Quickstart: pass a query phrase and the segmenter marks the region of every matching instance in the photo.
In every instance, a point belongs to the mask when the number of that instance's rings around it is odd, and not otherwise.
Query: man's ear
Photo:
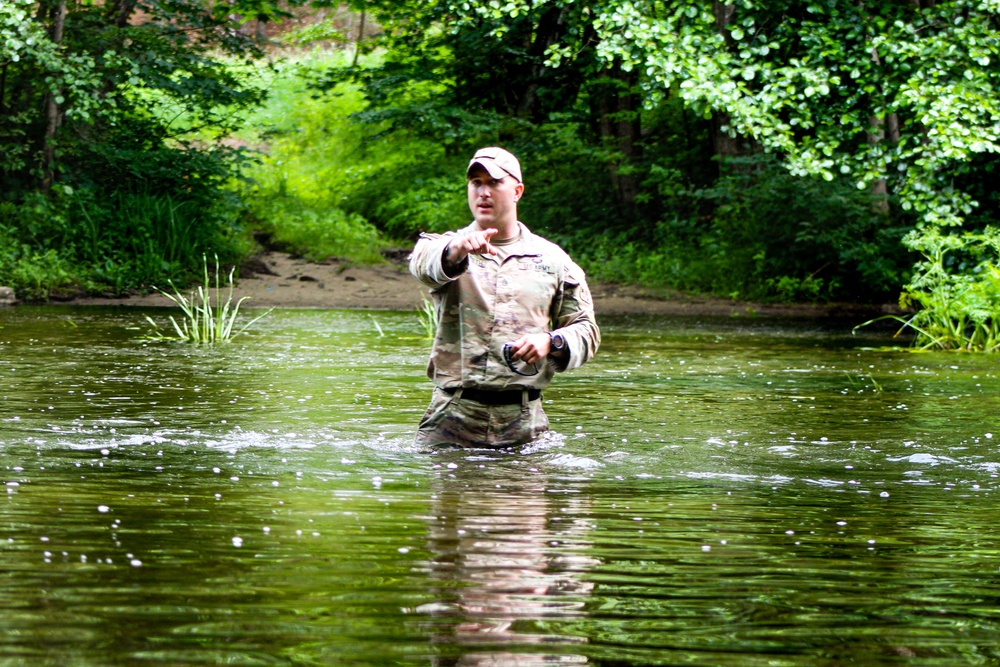
[[[515,187],[515,201],[519,200],[523,196],[524,188],[524,184],[519,182]]]

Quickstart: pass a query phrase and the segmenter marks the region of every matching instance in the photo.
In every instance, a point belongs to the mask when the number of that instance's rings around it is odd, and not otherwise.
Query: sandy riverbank
[[[247,296],[246,307],[332,308],[400,310],[418,309],[427,291],[409,275],[405,265],[399,262],[370,266],[355,266],[333,260],[321,263],[314,263],[279,252],[267,252],[249,266],[256,271],[238,279],[234,293],[237,298]],[[698,297],[633,286],[591,283],[597,314],[639,314],[814,317],[858,318],[858,322],[893,309],[887,306],[860,306],[848,304],[757,304],[707,297]],[[170,306],[171,302],[158,293],[118,298],[86,297],[60,302],[75,305]]]

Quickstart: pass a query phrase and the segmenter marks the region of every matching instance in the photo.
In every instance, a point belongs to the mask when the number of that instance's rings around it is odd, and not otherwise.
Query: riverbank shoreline
[[[409,275],[405,263],[399,261],[370,266],[359,266],[336,260],[315,263],[286,253],[268,251],[245,266],[233,290],[234,300],[246,297],[243,308],[285,308],[407,310],[419,309],[428,291]],[[881,315],[900,312],[893,304],[877,305],[835,303],[799,304],[750,303],[631,285],[591,283],[597,314],[677,315],[747,317],[753,316],[857,319],[858,323]],[[51,305],[146,307],[172,307],[174,303],[159,293],[113,297],[89,296],[50,300]]]

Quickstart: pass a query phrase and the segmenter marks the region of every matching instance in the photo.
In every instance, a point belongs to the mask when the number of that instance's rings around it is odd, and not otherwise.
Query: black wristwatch
[[[565,340],[561,334],[549,332],[551,352],[561,352],[566,348],[566,344]]]

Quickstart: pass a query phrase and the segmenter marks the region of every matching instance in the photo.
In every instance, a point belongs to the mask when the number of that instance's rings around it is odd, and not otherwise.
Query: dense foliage
[[[463,154],[483,143],[502,143],[524,156],[530,178],[524,212],[536,227],[594,256],[596,267],[618,266],[621,276],[756,298],[884,298],[902,283],[913,258],[899,242],[904,230],[922,225],[959,225],[975,208],[974,192],[992,177],[991,161],[976,158],[997,151],[997,100],[993,93],[998,45],[995,7],[985,2],[894,2],[871,5],[836,1],[768,3],[548,2],[433,2],[381,2],[386,58],[380,66],[356,72],[371,105],[358,118],[439,142],[446,154]],[[346,72],[338,67],[319,86],[340,82]],[[410,223],[409,233],[423,226],[418,215]],[[612,233],[608,242],[596,231]]]
[[[999,0],[809,0],[801,2],[613,0],[582,4],[565,0],[382,0],[357,4],[379,28],[377,37],[314,21],[285,41],[300,49],[312,40],[340,39],[340,52],[282,59],[273,43],[268,67],[259,64],[256,37],[239,28],[241,16],[272,20],[283,13],[266,0],[214,5],[175,0],[119,0],[111,5],[0,0],[0,180],[0,279],[37,292],[73,281],[124,289],[194,265],[208,249],[232,259],[250,242],[240,226],[257,230],[259,239],[320,258],[333,254],[374,262],[386,237],[405,245],[420,231],[454,228],[467,222],[461,175],[467,156],[479,145],[502,144],[520,156],[528,182],[521,217],[534,229],[564,244],[597,278],[646,283],[752,299],[860,301],[895,298],[901,286],[924,311],[929,248],[943,238],[950,249],[940,268],[959,282],[981,275],[1000,208],[993,157],[1000,149],[1000,100],[996,93],[1000,43]],[[237,144],[263,150],[236,182]],[[248,116],[267,87],[269,104]]]
[[[203,252],[216,251],[233,260],[239,253],[240,241],[233,233],[237,210],[224,189],[239,152],[214,141],[193,142],[191,132],[212,129],[217,137],[231,129],[234,110],[258,104],[263,95],[219,55],[249,59],[261,55],[254,41],[236,28],[226,9],[187,0],[122,0],[111,3],[58,0],[1,0],[0,11],[0,280],[12,280],[31,297],[74,283],[120,291],[196,267]]]

